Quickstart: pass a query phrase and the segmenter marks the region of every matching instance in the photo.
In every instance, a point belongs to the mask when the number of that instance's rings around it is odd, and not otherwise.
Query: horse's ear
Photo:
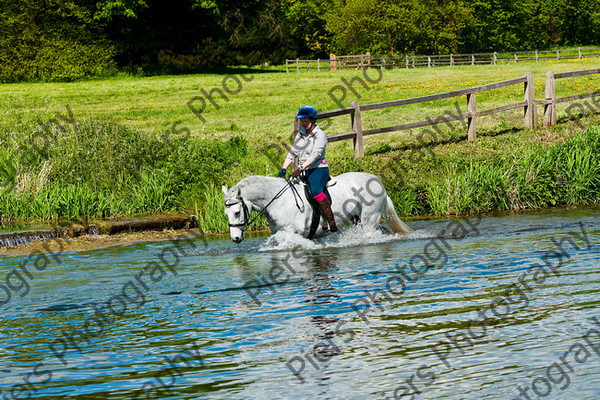
[[[222,187],[222,191],[225,196],[227,196],[228,192],[228,191],[227,187],[223,185]]]
[[[237,189],[235,192],[235,198],[240,198],[241,196],[241,191],[239,187],[235,188]]]

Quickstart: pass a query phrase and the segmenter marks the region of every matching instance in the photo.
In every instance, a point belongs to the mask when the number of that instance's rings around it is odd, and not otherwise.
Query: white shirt
[[[292,146],[286,158],[292,159],[297,156],[299,159],[299,165],[302,166],[308,161],[309,165],[307,169],[329,167],[325,159],[325,151],[327,140],[325,133],[316,125],[309,135],[306,133],[305,129],[301,129],[296,135]]]

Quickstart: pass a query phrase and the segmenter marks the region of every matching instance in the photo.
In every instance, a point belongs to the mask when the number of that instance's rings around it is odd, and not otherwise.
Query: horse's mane
[[[256,175],[252,175],[254,176],[249,176],[245,178],[244,178],[233,187],[237,187],[241,189],[245,187],[256,183],[263,182],[267,179],[269,178],[265,176]]]
[[[258,183],[264,183],[267,181],[277,179],[275,178],[258,175],[252,175],[254,176],[249,176],[245,178],[244,178],[235,185],[229,190],[229,194],[233,193],[237,189],[239,188],[241,190],[245,187]]]

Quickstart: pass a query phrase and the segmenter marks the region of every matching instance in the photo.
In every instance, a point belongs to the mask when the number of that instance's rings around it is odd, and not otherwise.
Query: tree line
[[[544,49],[558,46],[597,45],[600,41],[600,0],[459,0],[156,0],[0,0],[0,80],[4,82],[27,80],[68,80],[84,76],[104,75],[119,71],[146,74],[191,72],[229,65],[281,64],[286,58],[328,58],[331,52],[338,54],[361,54],[369,50],[374,55],[437,54]]]

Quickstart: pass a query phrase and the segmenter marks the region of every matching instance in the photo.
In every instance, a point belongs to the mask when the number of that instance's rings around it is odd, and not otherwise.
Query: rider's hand
[[[293,179],[294,179],[299,177],[301,173],[301,169],[299,168],[298,168],[292,172],[291,177]]]
[[[281,178],[285,178],[286,173],[286,169],[281,169],[277,176],[277,177]]]

